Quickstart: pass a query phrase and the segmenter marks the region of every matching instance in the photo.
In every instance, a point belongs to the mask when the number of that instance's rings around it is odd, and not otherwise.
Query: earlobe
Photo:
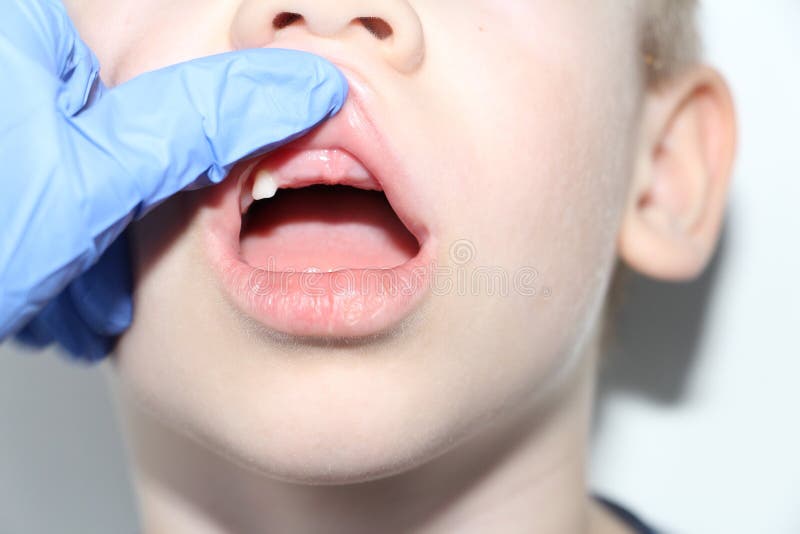
[[[693,279],[703,271],[716,247],[723,218],[736,144],[736,126],[734,106],[729,88],[717,71],[704,66],[699,66],[687,71],[675,79],[647,92],[643,109],[640,140],[631,188],[618,242],[619,256],[633,269],[648,276],[669,281],[681,281]]]

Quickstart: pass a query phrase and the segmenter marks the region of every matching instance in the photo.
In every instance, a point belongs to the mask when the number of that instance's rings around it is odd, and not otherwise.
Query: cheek
[[[432,125],[440,160],[447,159],[447,168],[435,167],[431,180],[442,176],[442,209],[462,235],[451,235],[455,239],[469,237],[486,240],[478,248],[495,260],[514,265],[535,260],[543,270],[551,259],[573,257],[575,263],[591,259],[595,267],[613,251],[616,220],[621,215],[632,159],[630,130],[633,123],[636,81],[624,32],[615,40],[597,31],[614,23],[607,7],[555,7],[542,3],[512,3],[480,9],[480,4],[453,13],[448,20],[448,32],[433,32],[428,40],[427,79],[432,80],[427,92],[436,102],[425,106],[437,116]],[[463,53],[453,54],[452,41],[460,41]],[[420,153],[428,152],[420,141],[416,146]],[[468,227],[472,236],[463,235]]]
[[[433,126],[439,152],[449,158],[447,167],[431,165],[442,184],[440,205],[446,233],[442,241],[452,246],[439,261],[453,268],[450,277],[461,276],[465,282],[463,294],[451,286],[436,305],[441,306],[440,336],[447,337],[447,331],[463,331],[466,323],[475,334],[450,338],[452,353],[473,355],[468,367],[478,376],[492,378],[474,386],[483,392],[475,398],[490,399],[494,390],[526,394],[570,361],[567,355],[577,349],[596,324],[615,260],[616,235],[623,209],[632,161],[631,129],[635,116],[635,70],[624,62],[625,43],[618,43],[618,55],[609,50],[597,57],[597,32],[575,25],[549,23],[554,27],[572,27],[571,33],[549,31],[545,20],[530,31],[538,37],[528,41],[503,37],[503,27],[493,27],[490,20],[483,27],[462,25],[465,53],[453,56],[447,36],[432,36],[429,49],[429,80],[448,91],[435,91],[438,120]],[[468,251],[469,261],[454,256],[460,248]],[[417,153],[426,153],[420,142]]]
[[[191,331],[203,332],[210,328],[211,317],[193,312],[196,300],[208,291],[201,288],[203,277],[197,269],[191,268],[192,258],[197,258],[186,228],[194,215],[185,195],[179,195],[168,200],[130,228],[130,240],[134,265],[134,319],[132,325],[121,338],[114,356],[115,364],[123,379],[144,390],[142,397],[171,399],[172,391],[179,391],[169,385],[192,383],[186,373],[190,370],[176,364],[182,358],[190,368],[193,363],[191,340],[197,338]]]
[[[202,56],[211,55],[230,48],[226,25],[219,22],[231,19],[232,4],[213,0],[173,0],[169,2],[158,0],[114,0],[108,1],[64,0],[65,5],[81,36],[97,56],[102,67],[101,76],[104,82],[111,87],[118,85],[143,72],[156,69]]]

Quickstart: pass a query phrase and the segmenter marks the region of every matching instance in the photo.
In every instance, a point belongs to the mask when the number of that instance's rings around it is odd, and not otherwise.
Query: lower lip
[[[330,272],[283,272],[254,267],[241,259],[239,237],[241,226],[238,191],[234,180],[229,180],[209,191],[214,197],[204,212],[204,245],[211,265],[221,283],[222,291],[238,310],[275,332],[306,338],[359,338],[387,333],[412,315],[432,289],[430,283],[435,257],[435,243],[430,235],[417,235],[420,245],[418,254],[401,265],[385,269],[347,269]]]
[[[430,244],[423,246],[417,256],[400,266],[389,269],[348,269],[325,273],[313,272],[284,272],[255,268],[241,261],[233,251],[219,243],[211,246],[217,250],[217,257],[213,263],[221,279],[228,298],[243,312],[271,330],[301,337],[349,338],[369,336],[386,332],[409,316],[428,292],[430,276]]]

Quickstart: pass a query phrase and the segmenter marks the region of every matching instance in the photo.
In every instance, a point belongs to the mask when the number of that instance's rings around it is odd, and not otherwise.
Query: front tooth
[[[278,189],[276,181],[271,173],[266,170],[261,170],[256,173],[252,190],[252,196],[254,200],[268,199],[274,197]]]

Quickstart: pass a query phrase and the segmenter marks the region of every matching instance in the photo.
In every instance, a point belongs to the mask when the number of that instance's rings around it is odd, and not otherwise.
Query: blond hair
[[[697,62],[701,53],[701,42],[696,22],[698,0],[642,0],[641,5],[643,22],[640,27],[640,40],[645,66],[645,78],[648,85],[656,85],[677,75],[680,71]]]

